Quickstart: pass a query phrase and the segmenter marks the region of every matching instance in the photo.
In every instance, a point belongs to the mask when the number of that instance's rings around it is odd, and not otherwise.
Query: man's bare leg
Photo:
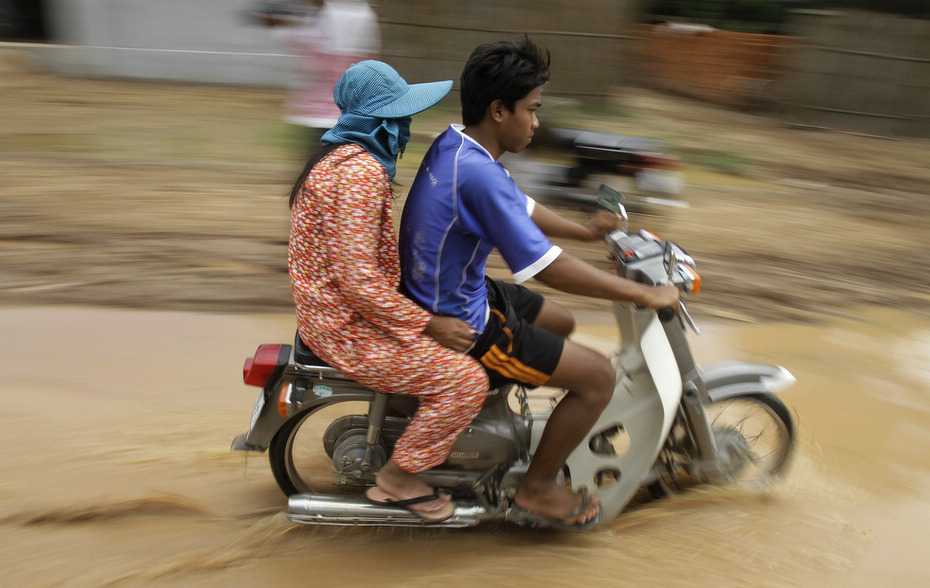
[[[599,503],[593,499],[585,510],[570,519],[566,516],[581,504],[581,498],[557,483],[557,477],[568,456],[594,424],[612,396],[615,375],[609,360],[597,352],[567,340],[559,363],[547,386],[568,388],[568,392],[561,400],[551,414],[523,482],[513,500],[522,507],[569,524],[582,524],[595,517],[599,511]]]
[[[547,299],[545,299],[539,313],[533,322],[533,325],[566,338],[574,331],[575,323],[574,318],[570,312],[564,307]]]

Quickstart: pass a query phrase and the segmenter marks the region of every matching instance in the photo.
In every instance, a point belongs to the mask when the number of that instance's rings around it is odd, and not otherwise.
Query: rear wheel
[[[365,461],[368,402],[345,401],[328,404],[318,409],[297,415],[291,419],[278,431],[269,448],[270,465],[276,481],[285,495],[304,493],[347,494],[359,493],[360,488],[374,482],[374,474],[386,461],[387,450],[381,443],[377,446],[370,462]]]

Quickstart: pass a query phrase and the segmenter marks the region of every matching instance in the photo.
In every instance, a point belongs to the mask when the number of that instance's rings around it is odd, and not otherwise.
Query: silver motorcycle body
[[[316,358],[297,336],[294,345],[261,346],[244,368],[245,382],[260,386],[248,431],[235,438],[233,450],[268,452],[275,479],[288,498],[291,521],[314,524],[465,527],[489,520],[508,520],[512,499],[524,475],[549,416],[562,392],[554,391],[550,398],[530,397],[522,387],[510,386],[491,390],[482,411],[456,441],[445,463],[420,475],[427,484],[450,491],[457,505],[454,517],[440,523],[430,523],[403,509],[370,504],[363,496],[417,408],[415,398],[373,392]],[[703,368],[695,363],[687,338],[687,327],[695,328],[683,305],[681,316],[671,316],[617,302],[613,304],[622,344],[614,359],[616,383],[612,399],[582,443],[568,456],[563,473],[566,486],[600,497],[602,524],[615,518],[644,486],[655,494],[674,492],[697,483],[740,482],[749,475],[751,484],[765,484],[783,470],[793,448],[794,428],[790,413],[773,394],[790,386],[795,380],[783,367],[741,362],[726,362]],[[700,283],[691,258],[678,247],[646,233],[630,234],[623,228],[605,238],[619,275],[652,285],[672,283],[693,294]]]

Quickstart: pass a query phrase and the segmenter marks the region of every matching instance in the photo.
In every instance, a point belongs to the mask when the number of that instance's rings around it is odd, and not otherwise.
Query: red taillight
[[[254,356],[246,359],[243,368],[243,377],[245,384],[260,387],[264,387],[279,366],[283,365],[287,360],[286,354],[282,352],[286,346],[279,344],[274,345],[263,345],[259,346]]]

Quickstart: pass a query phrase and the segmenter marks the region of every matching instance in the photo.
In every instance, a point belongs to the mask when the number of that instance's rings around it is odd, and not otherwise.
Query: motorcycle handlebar
[[[658,310],[657,312],[659,320],[663,322],[668,322],[672,320],[675,316],[674,310],[670,307],[666,307]]]

